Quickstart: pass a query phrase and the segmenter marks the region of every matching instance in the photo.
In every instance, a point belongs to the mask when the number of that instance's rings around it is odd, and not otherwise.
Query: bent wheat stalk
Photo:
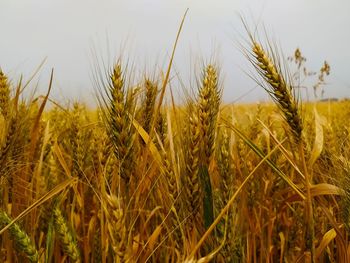
[[[254,38],[250,33],[249,35],[251,42],[251,51],[247,56],[249,60],[253,65],[265,83],[257,83],[266,90],[281,110],[293,136],[296,143],[297,143],[300,155],[300,162],[304,170],[305,177],[305,181],[304,183],[306,191],[305,210],[306,229],[305,236],[306,255],[311,253],[312,262],[315,262],[314,227],[312,200],[310,191],[311,183],[311,179],[308,173],[308,169],[306,165],[304,149],[304,142],[302,136],[303,127],[302,120],[300,113],[300,106],[293,93],[293,87],[287,80],[281,66],[281,61],[278,61],[279,56],[275,50],[270,46],[269,52],[264,49]]]

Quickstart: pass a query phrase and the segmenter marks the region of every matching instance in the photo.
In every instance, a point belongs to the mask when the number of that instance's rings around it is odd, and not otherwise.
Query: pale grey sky
[[[131,0],[127,1],[109,0],[0,0],[0,23],[1,27],[0,54],[0,67],[15,80],[22,72],[27,78],[47,55],[48,59],[41,72],[39,80],[41,91],[46,88],[51,68],[55,67],[55,81],[53,97],[57,99],[80,99],[86,101],[93,101],[93,85],[91,79],[92,60],[91,49],[104,56],[110,51],[110,61],[118,55],[123,46],[124,57],[129,58],[133,61],[138,72],[151,71],[153,64],[165,68],[181,18],[185,10],[189,8],[188,13],[175,57],[174,68],[179,71],[185,84],[190,84],[189,78],[198,62],[209,60],[215,52],[221,67],[225,87],[224,98],[226,102],[234,101],[256,85],[243,71],[251,69],[237,45],[246,35],[238,14],[242,14],[250,24],[262,21],[270,36],[280,43],[286,55],[290,55],[299,46],[307,60],[307,65],[310,69],[319,70],[325,58],[331,64],[331,75],[327,80],[325,97],[342,97],[350,95],[350,0],[344,0],[218,0],[214,1],[204,0]],[[266,93],[258,88],[241,99],[241,101],[254,101],[266,99]]]

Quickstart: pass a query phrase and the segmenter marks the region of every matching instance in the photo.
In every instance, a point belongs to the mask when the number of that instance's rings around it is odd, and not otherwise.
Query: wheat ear
[[[280,64],[272,58],[275,56],[269,56],[269,54],[264,50],[260,44],[253,40],[252,44],[252,48],[253,54],[255,59],[251,60],[261,77],[265,80],[268,85],[266,89],[270,95],[280,107],[289,126],[291,131],[294,135],[297,142],[301,141],[302,129],[303,129],[302,120],[299,112],[300,108],[298,102],[293,95],[292,86],[289,84],[287,82],[283,76],[281,67],[276,66]]]
[[[26,233],[20,227],[17,223],[13,223],[9,228],[10,235],[12,240],[14,241],[16,250],[23,253],[31,262],[38,262],[39,257],[38,252],[34,244]],[[0,226],[4,226],[10,224],[12,220],[4,211],[0,211]]]
[[[214,152],[214,146],[216,131],[216,124],[221,98],[220,91],[218,85],[218,80],[217,71],[212,65],[208,65],[205,70],[202,82],[202,85],[199,91],[199,99],[198,103],[199,111],[199,116],[201,128],[202,144],[203,151],[204,163],[208,165],[213,152]]]
[[[10,109],[10,87],[7,76],[3,73],[1,69],[0,70],[0,112],[3,116],[5,120],[8,118]]]
[[[76,244],[76,239],[74,234],[68,226],[66,220],[63,216],[61,210],[57,207],[56,206],[53,210],[54,222],[55,231],[57,232],[62,246],[65,253],[75,262],[80,262],[80,255],[77,243]]]

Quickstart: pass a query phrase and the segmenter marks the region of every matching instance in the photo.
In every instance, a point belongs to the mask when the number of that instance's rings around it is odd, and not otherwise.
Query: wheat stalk
[[[306,164],[304,149],[304,141],[302,137],[303,125],[298,102],[293,95],[292,85],[286,81],[281,68],[281,62],[277,60],[279,56],[273,53],[272,48],[269,55],[263,48],[250,34],[252,49],[252,54],[247,56],[265,82],[267,83],[267,87],[261,84],[268,92],[280,108],[289,126],[299,150],[300,162],[303,168],[305,176],[305,181],[304,183],[306,192],[305,209],[305,219],[306,223],[305,238],[306,253],[311,253],[312,262],[315,262],[314,226],[313,211],[312,198],[310,190],[311,184],[311,178],[308,172],[308,168]]]

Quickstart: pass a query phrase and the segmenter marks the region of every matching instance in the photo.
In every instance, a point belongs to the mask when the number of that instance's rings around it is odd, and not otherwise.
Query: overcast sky
[[[93,0],[0,0],[0,23],[1,27],[0,50],[0,67],[15,81],[22,72],[28,78],[44,58],[48,57],[38,79],[42,91],[47,85],[50,69],[55,67],[55,79],[53,97],[58,100],[71,99],[79,99],[85,101],[93,101],[93,84],[91,78],[94,65],[91,49],[105,60],[108,53],[108,64],[123,51],[123,57],[132,60],[136,74],[146,71],[154,73],[155,69],[165,69],[182,15],[188,7],[188,13],[175,57],[174,70],[178,71],[186,86],[190,85],[190,78],[198,65],[214,56],[221,67],[222,77],[225,87],[224,98],[226,102],[266,100],[265,92],[258,88],[242,97],[248,91],[256,85],[244,72],[250,69],[238,46],[246,35],[238,14],[244,15],[249,24],[263,23],[269,33],[281,46],[286,56],[292,54],[295,48],[299,46],[306,59],[308,68],[318,70],[325,59],[331,64],[331,74],[327,81],[325,97],[342,97],[350,95],[350,0],[344,0],[215,0],[147,0],[141,1]],[[181,89],[177,88],[177,92],[181,94]]]

